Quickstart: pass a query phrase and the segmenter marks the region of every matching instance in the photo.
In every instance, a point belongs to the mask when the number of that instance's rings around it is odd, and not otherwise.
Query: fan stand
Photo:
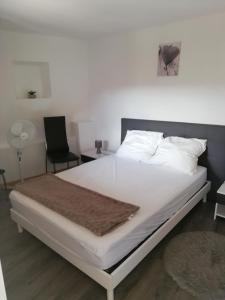
[[[22,170],[22,152],[21,150],[17,150],[17,157],[18,161],[19,173],[21,183],[22,183],[24,182]]]

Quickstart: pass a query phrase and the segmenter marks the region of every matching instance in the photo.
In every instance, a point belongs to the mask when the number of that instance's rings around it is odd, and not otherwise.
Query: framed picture
[[[179,66],[181,47],[181,42],[173,42],[175,43],[171,43],[161,44],[159,45],[158,60],[158,76],[177,76],[179,72]]]

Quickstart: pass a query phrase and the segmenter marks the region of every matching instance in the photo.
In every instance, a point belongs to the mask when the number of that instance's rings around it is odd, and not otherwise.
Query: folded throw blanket
[[[16,185],[15,190],[27,196],[51,209],[74,222],[88,229],[98,236],[102,236],[128,220],[139,208],[138,206],[116,200],[101,194],[63,180],[52,174],[49,174],[31,179]]]

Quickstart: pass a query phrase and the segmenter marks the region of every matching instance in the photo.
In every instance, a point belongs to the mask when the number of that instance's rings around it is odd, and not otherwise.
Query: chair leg
[[[5,190],[7,190],[7,186],[6,181],[4,174],[2,174],[3,181]]]
[[[46,154],[46,158],[45,162],[46,166],[46,174],[48,171],[48,166],[47,153]]]
[[[53,168],[55,174],[56,172],[55,163],[53,163]]]

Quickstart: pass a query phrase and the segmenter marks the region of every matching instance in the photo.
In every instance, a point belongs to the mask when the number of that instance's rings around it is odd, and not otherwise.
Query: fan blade
[[[14,148],[18,149],[22,149],[23,148],[31,142],[34,138],[36,131],[35,127],[33,123],[27,120],[17,120],[12,126],[8,133],[8,138],[9,144],[11,144]]]
[[[23,127],[22,123],[18,122],[17,122],[13,124],[11,128],[11,134],[14,136],[19,136],[22,132],[22,127]]]
[[[21,139],[19,138],[21,137],[16,137],[11,139],[11,144],[14,148],[19,149],[23,149],[25,146],[25,142]]]

